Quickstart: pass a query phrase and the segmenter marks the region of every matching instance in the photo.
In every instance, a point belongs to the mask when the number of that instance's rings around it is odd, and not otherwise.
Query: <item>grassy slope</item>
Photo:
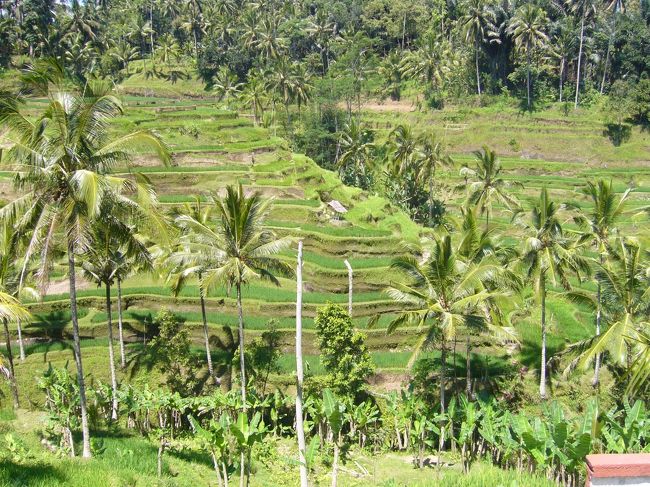
[[[32,487],[96,487],[129,485],[139,487],[155,485],[168,486],[217,485],[208,455],[189,450],[167,452],[163,458],[164,478],[158,479],[156,475],[156,446],[147,440],[120,430],[94,432],[95,444],[100,446],[101,453],[90,460],[57,457],[44,451],[34,430],[44,419],[40,414],[20,410],[17,415],[2,411],[0,446],[4,447],[4,435],[11,434],[28,453],[29,458],[18,461],[7,460],[0,463],[0,486],[28,485]],[[552,483],[539,477],[500,470],[482,463],[475,464],[469,474],[462,474],[457,458],[449,458],[453,465],[438,472],[434,469],[417,470],[412,467],[409,455],[394,453],[369,457],[366,453],[353,450],[339,475],[339,486],[383,486],[458,487],[506,485],[525,485],[531,487],[551,487]],[[254,461],[251,482],[252,487],[269,487],[279,485],[297,485],[297,462],[292,461],[295,447],[291,440],[271,440],[277,447],[277,453],[263,462]],[[329,484],[328,469],[320,466],[314,476],[322,486]],[[368,474],[356,479],[346,472],[358,470],[355,461],[366,469]],[[235,472],[230,481],[232,486],[239,483]]]

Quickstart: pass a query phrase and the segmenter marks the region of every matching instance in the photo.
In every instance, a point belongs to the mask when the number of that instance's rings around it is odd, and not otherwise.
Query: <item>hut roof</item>
[[[329,202],[328,201],[328,206],[338,213],[347,213],[348,210],[338,201],[337,200],[333,200]]]

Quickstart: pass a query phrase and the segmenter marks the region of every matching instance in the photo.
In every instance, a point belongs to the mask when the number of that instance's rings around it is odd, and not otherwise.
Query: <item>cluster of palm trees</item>
[[[435,203],[435,192],[436,174],[439,169],[453,165],[452,159],[446,151],[443,143],[433,132],[425,132],[417,136],[410,125],[399,125],[391,131],[383,148],[374,143],[374,132],[361,124],[357,118],[353,117],[344,127],[339,140],[340,149],[336,163],[343,180],[347,183],[366,189],[370,189],[373,179],[370,174],[381,167],[387,185],[395,185],[400,189],[401,199],[397,194],[393,194],[393,201],[407,210],[416,221],[432,223]],[[416,194],[412,191],[413,187],[420,189],[420,193],[426,192],[428,211],[422,212]],[[384,153],[383,165],[377,164],[379,151]],[[425,192],[422,187],[428,187]]]
[[[419,0],[412,11],[401,13],[402,5],[388,3],[379,19],[373,2],[361,2],[343,11],[322,1],[312,5],[272,1],[194,0],[187,2],[151,0],[139,0],[135,3],[122,1],[74,3],[38,10],[29,4],[20,8],[0,4],[0,25],[11,35],[9,53],[43,57],[52,56],[61,59],[78,77],[111,76],[118,78],[132,74],[130,63],[141,59],[145,74],[165,77],[172,82],[188,76],[187,67],[194,63],[205,81],[215,86],[220,96],[228,96],[241,83],[254,84],[271,73],[280,99],[285,105],[291,97],[299,105],[309,98],[310,77],[338,81],[329,94],[348,101],[359,97],[370,73],[378,73],[392,98],[399,98],[402,83],[415,80],[430,96],[442,96],[444,91],[470,93],[497,92],[502,84],[518,89],[517,68],[526,67],[526,106],[532,109],[534,98],[533,81],[538,76],[557,84],[561,102],[566,80],[574,81],[574,103],[577,107],[586,78],[603,93],[607,84],[629,75],[613,62],[620,19],[629,13],[623,0],[558,0],[520,4],[500,4],[491,0],[464,0],[434,9]],[[632,16],[643,17],[635,8]]]
[[[26,284],[35,282],[41,292],[45,291],[52,268],[62,257],[66,256],[74,353],[79,389],[84,458],[90,456],[89,430],[76,294],[79,267],[89,280],[105,288],[111,385],[113,391],[112,418],[118,418],[117,379],[113,346],[112,287],[117,283],[120,355],[122,367],[126,364],[123,337],[121,284],[131,273],[155,270],[167,278],[177,293],[189,276],[197,276],[206,335],[206,354],[210,358],[204,299],[210,289],[219,286],[236,289],[239,318],[241,388],[244,401],[246,392],[242,298],[242,285],[252,279],[268,279],[277,283],[276,273],[291,274],[291,269],[272,256],[290,243],[290,239],[277,237],[262,227],[270,205],[257,194],[246,195],[242,187],[228,187],[224,199],[212,194],[210,209],[174,214],[172,220],[159,209],[153,187],[143,175],[121,178],[113,174],[114,169],[128,164],[131,154],[137,150],[152,150],[164,164],[171,158],[164,143],[153,133],[140,131],[116,138],[109,137],[108,123],[123,110],[110,86],[102,83],[87,83],[81,92],[64,91],[61,87],[51,87],[46,108],[34,119],[14,97],[0,99],[0,123],[8,127],[11,146],[3,159],[17,174],[16,185],[21,194],[2,208],[3,249],[0,300],[0,319],[4,320],[9,363],[0,365],[2,371],[10,380],[16,405],[18,399],[7,323],[29,320],[30,316],[19,298],[36,293]]]
[[[611,364],[626,371],[627,391],[633,393],[643,389],[643,380],[648,377],[647,327],[650,308],[650,264],[647,253],[636,239],[626,237],[617,229],[620,218],[630,210],[626,207],[629,191],[617,194],[611,181],[588,182],[584,190],[588,200],[583,209],[555,203],[545,187],[527,212],[506,189],[506,184],[500,175],[501,167],[493,151],[486,148],[476,153],[476,168],[470,170],[475,182],[470,182],[458,232],[446,232],[404,258],[396,259],[391,266],[403,277],[387,288],[387,293],[406,308],[389,324],[389,332],[402,325],[417,326],[423,330],[413,355],[414,360],[421,350],[438,343],[441,351],[440,387],[441,405],[444,411],[447,344],[464,335],[467,339],[467,395],[471,394],[470,369],[470,335],[487,332],[501,340],[517,342],[517,335],[513,326],[514,318],[539,310],[541,332],[539,393],[541,398],[547,398],[547,341],[548,325],[546,300],[549,294],[590,307],[595,314],[595,333],[593,338],[570,346],[566,352],[577,355],[566,371],[579,364],[585,367],[595,361],[593,385],[598,385],[602,357],[606,354]],[[521,246],[507,245],[490,224],[492,204],[497,201],[512,214],[512,221],[520,230]],[[595,282],[596,294],[591,294],[579,285],[590,278]],[[485,226],[480,230],[477,221],[479,214],[485,215]],[[566,223],[572,220],[578,228],[568,229]],[[640,215],[648,209],[635,210]],[[602,331],[606,321],[607,331]]]
[[[256,72],[250,72],[246,83],[239,82],[239,78],[226,66],[221,67],[212,81],[212,89],[221,103],[222,101],[227,109],[233,108],[232,103],[238,103],[250,109],[256,125],[263,121],[267,110],[272,106],[271,121],[275,118],[275,108],[278,103],[284,107],[286,123],[290,122],[290,106],[294,104],[298,106],[298,116],[301,117],[301,107],[309,102],[313,86],[311,82],[311,76],[300,63],[292,62],[286,58],[281,58],[267,67]]]

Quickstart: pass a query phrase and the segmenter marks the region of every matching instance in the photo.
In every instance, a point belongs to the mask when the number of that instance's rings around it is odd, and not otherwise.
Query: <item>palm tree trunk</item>
[[[435,175],[435,165],[432,171],[431,176],[429,179],[429,225],[432,225],[433,219],[433,187]]]
[[[574,108],[578,108],[579,94],[580,81],[581,71],[581,65],[583,48],[584,36],[584,29],[586,12],[583,12],[581,23],[580,41],[579,48],[577,63],[576,91],[575,96]]]
[[[82,429],[83,447],[82,457],[89,458],[92,456],[90,446],[90,438],[87,408],[85,383],[80,346],[80,341],[78,319],[76,291],[75,260],[75,246],[73,238],[69,236],[68,241],[68,260],[69,286],[71,319],[73,327],[73,348],[75,361],[77,369],[80,403]]]
[[[475,39],[475,66],[476,70],[477,88],[478,95],[481,95],[480,72],[479,69],[479,54],[478,43],[478,39]]]
[[[112,318],[111,299],[110,284],[106,282],[106,308],[107,316],[108,338],[109,362],[112,391],[112,406],[111,417],[113,420],[117,420],[118,414],[117,388],[117,383],[114,352],[113,339]]]
[[[604,65],[603,71],[603,75],[600,88],[600,94],[602,95],[604,92],[604,88],[606,80],[607,72],[608,65],[611,52],[611,48],[615,40],[616,30],[616,8],[613,17],[613,23],[612,32],[608,43]]]
[[[123,334],[123,324],[122,303],[122,299],[121,280],[119,277],[117,280],[117,299],[118,321],[118,333],[120,349],[120,360],[121,368],[126,368],[126,363],[125,348]]]
[[[297,379],[296,402],[296,429],[299,453],[300,469],[300,483],[301,487],[308,487],[308,474],[306,462],[306,446],[304,429],[303,408],[303,378],[304,374],[303,367],[302,344],[302,305],[303,289],[302,276],[303,242],[299,241],[296,273],[297,279],[296,318],[296,371]]]
[[[213,379],[216,385],[218,384],[218,380],[214,374],[211,354],[209,342],[209,333],[206,312],[205,304],[205,300],[202,287],[199,290],[200,298],[200,302],[202,317],[203,326],[204,338],[206,353],[207,363],[209,374]],[[201,279],[201,275],[199,272],[199,280]]]
[[[596,324],[596,328],[595,332],[596,336],[600,335],[602,315],[602,305],[601,284],[602,283],[598,282],[597,287],[597,305]],[[595,361],[594,376],[592,382],[592,387],[597,387],[599,383],[599,374],[601,362],[601,357],[600,353],[596,355]],[[600,259],[601,266],[603,262],[603,258],[601,254]]]
[[[446,347],[445,342],[443,337],[441,345],[441,358],[440,381],[440,406],[441,414],[445,414],[445,394],[446,372],[446,359],[447,361],[446,352]],[[445,433],[444,420],[443,418],[440,428],[440,433],[439,444],[438,448],[439,452],[443,449],[445,440]],[[438,454],[438,459],[440,458],[440,454]]]
[[[471,342],[469,334],[467,337],[466,354],[466,394],[469,399],[471,395]]]
[[[16,382],[14,364],[13,359],[13,355],[11,347],[11,339],[8,326],[8,321],[5,319],[3,319],[4,332],[5,336],[5,340],[7,352],[7,356],[9,364],[9,371],[10,375],[9,379],[13,400],[14,409],[18,409],[20,406],[17,384]]]
[[[349,261],[345,258],[344,263],[348,272],[348,311],[350,318],[352,317],[353,297],[353,271]]]
[[[530,57],[530,47],[527,51],[527,107],[530,112],[531,106],[531,87],[530,66],[531,62]]]
[[[561,59],[560,65],[559,80],[559,102],[561,103],[563,100],[563,84],[564,70],[565,60],[563,56]]]
[[[238,329],[239,337],[240,365],[241,388],[242,406],[245,412],[247,410],[246,395],[246,385],[244,341],[244,327],[243,314],[241,290],[241,282],[237,282],[236,287],[239,325]]]
[[[20,320],[17,320],[17,331],[18,337],[19,351],[19,355],[21,362],[25,360],[25,355],[24,344],[22,336],[22,329]]]
[[[540,288],[541,292],[541,332],[542,336],[541,351],[540,380],[540,396],[542,399],[546,399],[546,331],[546,294],[545,279],[543,276]]]

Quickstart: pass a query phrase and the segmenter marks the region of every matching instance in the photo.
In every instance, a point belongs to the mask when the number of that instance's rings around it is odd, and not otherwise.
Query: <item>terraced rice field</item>
[[[305,302],[306,352],[315,372],[319,370],[312,334],[315,309],[328,302],[347,303],[347,272],[343,262],[347,257],[354,268],[354,320],[359,328],[367,328],[368,319],[379,312],[383,315],[377,326],[365,332],[378,367],[383,370],[404,370],[418,330],[408,328],[388,337],[384,328],[397,308],[381,291],[390,279],[389,266],[392,258],[400,254],[404,241],[417,242],[431,233],[411,222],[406,215],[383,198],[342,185],[336,174],[322,169],[305,156],[293,153],[287,143],[270,129],[255,127],[249,117],[213,107],[212,101],[128,96],[126,114],[114,128],[117,133],[146,128],[157,131],[174,153],[171,167],[160,166],[148,154],[137,155],[132,168],[117,168],[118,174],[146,173],[157,189],[161,203],[168,207],[203,199],[211,192],[220,194],[227,184],[240,183],[276,200],[268,224],[279,234],[303,239],[305,247]],[[588,180],[599,177],[612,178],[620,192],[633,185],[632,206],[648,204],[650,193],[649,135],[638,134],[617,160],[616,151],[599,132],[598,124],[588,119],[558,123],[553,112],[522,120],[515,115],[500,115],[488,123],[490,112],[478,109],[460,112],[408,113],[366,111],[363,118],[377,130],[377,141],[381,141],[397,123],[411,123],[438,132],[449,146],[457,165],[440,172],[436,186],[438,197],[446,201],[452,223],[465,196],[459,171],[460,164],[472,165],[471,151],[487,143],[501,151],[505,177],[512,182],[511,192],[525,203],[536,196],[541,186],[547,186],[556,200],[585,206],[576,191]],[[128,309],[125,313],[129,341],[139,341],[152,315],[165,306],[182,315],[198,341],[200,317],[196,283],[190,282],[178,298],[171,297],[169,287],[158,276],[138,275],[124,283],[123,291]],[[281,278],[281,287],[256,282],[244,288],[244,307],[248,334],[259,334],[272,316],[278,320],[286,353],[282,363],[285,370],[290,371],[295,292],[295,282]],[[71,336],[65,281],[53,285],[42,301],[30,304],[37,317],[25,330],[28,336],[64,340]],[[591,314],[552,296],[548,301],[553,324],[548,346],[553,350],[594,333]],[[493,348],[474,336],[477,365],[487,356],[494,363],[516,363],[534,367],[539,333],[536,316],[532,315],[517,324],[522,344],[520,350]],[[82,283],[79,295],[82,317],[80,325],[88,346],[101,346],[106,332],[102,290]],[[209,324],[214,335],[224,335],[224,327],[235,326],[235,301],[222,289],[207,298]],[[510,215],[497,207],[491,223],[509,240],[516,243],[522,236],[510,221]],[[11,170],[0,173],[0,197],[7,199],[13,195]],[[334,219],[325,202],[337,199],[349,210],[342,221]],[[624,220],[623,229],[634,235],[643,223],[631,216]],[[295,252],[286,250],[280,257],[288,262],[295,262]],[[560,139],[564,140],[566,152],[554,149]],[[55,276],[63,277],[63,269],[55,269]],[[569,221],[568,229],[577,228]]]

